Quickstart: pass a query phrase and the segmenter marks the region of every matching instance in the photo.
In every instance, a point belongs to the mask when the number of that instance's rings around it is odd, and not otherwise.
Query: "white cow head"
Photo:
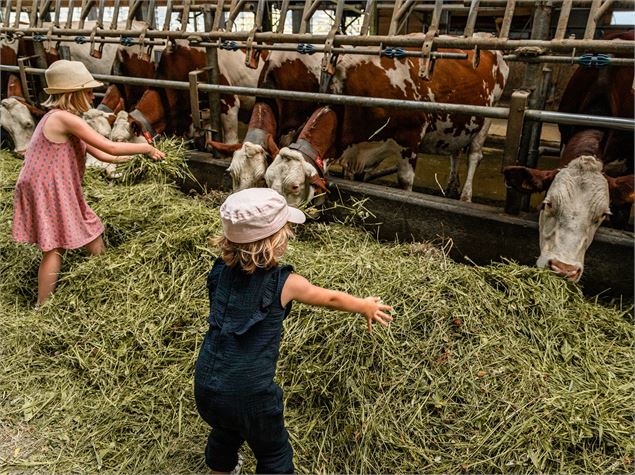
[[[35,129],[35,122],[31,113],[27,107],[15,98],[6,98],[1,101],[0,106],[0,125],[9,135],[14,145],[15,152],[22,155],[25,151]]]
[[[272,188],[285,197],[289,205],[293,206],[297,206],[303,203],[308,203],[312,201],[315,195],[315,190],[314,183],[320,180],[319,175],[315,167],[308,163],[300,152],[283,147],[270,166],[266,170],[265,177],[268,187]]]
[[[83,119],[87,122],[89,126],[95,130],[96,132],[105,137],[109,137],[111,133],[111,122],[114,117],[114,115],[98,109],[91,108],[82,115]]]
[[[227,170],[232,178],[232,189],[234,192],[253,187],[261,187],[266,186],[265,179],[265,173],[268,165],[267,154],[263,146],[249,142],[245,142],[240,148],[234,151],[231,163]]]
[[[110,136],[110,140],[117,142],[129,142],[135,136],[132,131],[128,119],[128,112],[121,110],[116,116],[115,120],[112,125]]]
[[[602,222],[610,213],[609,202],[609,188],[607,180],[602,173],[602,162],[591,156],[579,156],[556,174],[542,204],[539,220],[540,244],[541,253],[537,262],[538,267],[548,267],[571,280],[578,281],[583,273],[585,253],[592,241],[595,233]]]

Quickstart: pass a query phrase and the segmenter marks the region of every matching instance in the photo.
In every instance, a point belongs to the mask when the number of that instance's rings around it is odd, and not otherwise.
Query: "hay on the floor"
[[[361,317],[297,304],[286,322],[277,379],[285,392],[286,417],[299,473],[534,473],[539,472],[604,473],[633,472],[633,326],[629,308],[606,307],[585,298],[576,286],[546,272],[512,263],[473,268],[454,263],[442,252],[424,244],[381,244],[362,231],[337,224],[312,223],[300,228],[298,238],[292,242],[285,260],[314,283],[364,296],[378,295],[395,307],[395,321],[388,330],[378,325],[370,336]],[[11,197],[19,163],[4,153],[0,158],[0,275],[0,464],[10,470],[45,472],[199,473],[206,471],[202,454],[208,429],[196,413],[193,397],[193,368],[206,327],[208,307],[204,278],[216,254],[207,239],[221,230],[217,210],[222,193],[202,199],[185,197],[172,186],[147,182],[126,187],[89,173],[86,180],[87,199],[106,225],[107,254],[88,259],[79,252],[68,253],[57,292],[40,311],[33,311],[39,251],[10,241]],[[246,473],[256,470],[253,458],[245,446]]]

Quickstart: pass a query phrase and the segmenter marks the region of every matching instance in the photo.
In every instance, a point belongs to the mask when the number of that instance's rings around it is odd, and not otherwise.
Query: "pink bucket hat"
[[[285,226],[287,222],[298,223],[304,223],[306,218],[303,212],[296,208],[288,206],[285,198],[273,189],[267,188],[250,188],[231,194],[219,208],[225,236],[230,241],[237,243],[246,243],[258,241],[274,234]]]

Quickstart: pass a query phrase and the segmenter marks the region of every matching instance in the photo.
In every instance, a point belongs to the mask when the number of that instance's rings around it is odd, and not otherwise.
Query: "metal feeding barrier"
[[[224,93],[283,98],[333,104],[409,108],[437,112],[460,113],[483,117],[504,118],[509,120],[502,163],[537,166],[542,122],[585,124],[633,131],[634,121],[625,119],[544,112],[551,81],[551,69],[544,64],[574,64],[595,68],[634,65],[635,44],[631,41],[595,39],[598,30],[612,10],[634,10],[635,0],[399,0],[392,1],[294,0],[267,1],[229,0],[205,1],[181,0],[4,0],[0,36],[8,42],[21,37],[31,39],[41,52],[54,47],[63,51],[65,42],[90,43],[90,55],[99,58],[106,42],[151,49],[156,45],[179,39],[207,50],[207,68],[190,72],[187,82],[151,80],[95,75],[100,79],[111,82],[183,89],[189,89],[194,127],[202,132],[199,92],[208,94],[212,124],[207,133],[218,139],[220,127],[220,94]],[[324,94],[340,54],[375,54],[394,58],[413,57],[421,60],[420,77],[430,80],[437,60],[467,59],[467,54],[446,49],[471,50],[475,67],[481,50],[501,50],[507,61],[526,62],[526,70],[522,86],[512,94],[510,108],[488,107],[328,95]],[[319,94],[223,86],[218,85],[218,49],[246,50],[246,66],[255,68],[261,50],[297,51],[302,54],[324,53]],[[329,10],[332,22],[327,34],[311,34],[312,20],[319,10]],[[43,68],[34,68],[24,59],[16,66],[2,65],[2,71],[18,72],[25,83],[27,74],[42,74]],[[528,200],[508,189],[506,212],[517,213],[528,206]],[[480,18],[497,16],[497,34],[486,37],[477,33]],[[513,22],[522,16],[528,18],[531,25],[527,38],[518,38]],[[240,13],[253,15],[253,26],[247,31],[233,31]],[[446,36],[449,20],[456,15],[463,23],[462,34]],[[572,13],[585,23],[579,35],[566,34],[573,28]],[[405,34],[416,19],[426,34],[413,37]],[[349,19],[361,19],[359,34],[346,34]],[[284,31],[289,12],[292,20],[292,33]],[[156,13],[159,7],[164,15],[163,25],[158,25]],[[198,81],[202,71],[208,72],[208,84]],[[94,20],[93,27],[86,28],[86,20]],[[104,24],[107,11],[110,15],[110,25]],[[382,24],[387,34],[379,35]],[[202,18],[202,31],[197,26]]]

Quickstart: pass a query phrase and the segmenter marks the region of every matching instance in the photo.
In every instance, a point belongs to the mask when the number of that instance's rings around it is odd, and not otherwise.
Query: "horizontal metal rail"
[[[435,37],[433,41],[434,48],[448,48],[471,49],[477,46],[481,49],[510,51],[522,47],[533,47],[549,49],[554,52],[570,52],[574,50],[584,52],[635,54],[635,42],[622,40],[583,40],[573,39],[551,40],[514,40],[491,37],[473,37],[469,38],[455,37]],[[228,32],[224,31],[202,32],[192,32],[149,30],[115,30],[99,29],[96,34],[101,37],[138,37],[144,34],[146,38],[183,39],[197,42],[223,40],[246,41],[250,39],[250,32]],[[368,36],[336,35],[332,38],[333,46],[393,46],[421,48],[425,41],[424,36]],[[268,32],[256,32],[253,36],[253,41],[264,43],[304,43],[323,44],[329,39],[328,35],[298,34],[283,34]],[[62,36],[91,36],[93,29],[33,28],[0,27],[0,34],[9,35],[14,34],[34,34]]]
[[[508,0],[481,0],[480,5],[484,7],[496,7],[505,6],[508,2]],[[612,3],[612,6],[616,8],[622,8],[626,9],[635,7],[635,0],[617,0]],[[526,7],[534,7],[539,0],[516,0],[516,5]],[[573,7],[590,7],[594,0],[573,0]],[[549,2],[554,8],[558,8],[568,0],[549,0]],[[463,0],[465,6],[469,8],[470,0]]]
[[[579,56],[556,56],[550,55],[531,57],[513,54],[508,55],[503,55],[503,60],[510,62],[544,63],[565,64],[579,64],[578,61],[582,58]],[[608,66],[626,66],[635,64],[635,58],[620,58],[610,57]]]
[[[352,105],[366,107],[379,107],[418,110],[435,113],[449,113],[492,118],[505,119],[509,116],[509,109],[504,107],[495,107],[402,100],[357,96],[348,96],[331,94],[288,91],[270,89],[204,84],[200,83],[196,86],[200,91],[284,99],[338,105]],[[568,114],[535,110],[525,110],[526,119],[543,122],[597,126],[620,130],[635,131],[635,120],[602,116]],[[183,81],[173,81],[154,79],[132,78],[120,76],[93,74],[96,79],[111,83],[117,83],[184,90],[189,90],[190,86],[189,82]],[[20,67],[0,65],[0,71],[13,72],[20,72]],[[33,74],[44,74],[45,70],[36,68],[25,68],[25,72]]]
[[[574,114],[555,112],[536,110],[527,110],[525,113],[525,119],[541,122],[546,122],[560,124],[591,126],[627,131],[631,131],[635,130],[635,120],[629,119],[590,115],[586,114]]]

